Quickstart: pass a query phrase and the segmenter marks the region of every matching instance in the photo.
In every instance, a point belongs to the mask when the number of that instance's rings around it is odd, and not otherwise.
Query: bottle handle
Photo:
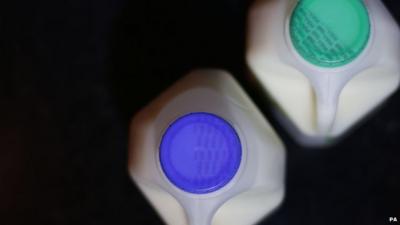
[[[194,200],[192,198],[192,201],[187,201],[183,200],[181,203],[185,211],[187,222],[188,225],[210,225],[212,224],[212,220],[216,212],[219,207],[223,202],[214,201],[209,199],[206,201],[200,200],[202,199]]]
[[[336,119],[337,110],[338,110],[339,97],[344,85],[338,79],[334,79],[333,74],[325,74],[320,77],[315,81],[313,86],[316,99],[316,117],[317,131],[320,135],[324,136],[328,136],[332,130],[334,124]]]

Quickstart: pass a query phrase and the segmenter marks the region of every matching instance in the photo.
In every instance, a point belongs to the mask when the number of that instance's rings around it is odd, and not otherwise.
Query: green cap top
[[[290,36],[294,47],[303,58],[314,65],[322,67],[337,67],[345,65],[354,60],[364,49],[368,42],[370,34],[370,22],[368,12],[362,0],[299,0],[299,1],[293,12],[290,22]]]

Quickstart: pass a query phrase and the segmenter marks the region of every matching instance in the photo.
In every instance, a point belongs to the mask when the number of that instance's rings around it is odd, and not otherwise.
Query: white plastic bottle
[[[179,81],[133,117],[130,130],[129,159],[128,167],[133,180],[166,223],[172,225],[227,225],[245,225],[254,224],[274,210],[282,201],[284,194],[284,174],[285,154],[283,145],[271,127],[237,83],[227,72],[218,70],[196,70]]]
[[[328,145],[341,136],[365,116],[376,108],[398,88],[400,76],[400,30],[395,21],[380,0],[257,0],[251,8],[248,20],[248,35],[246,59],[252,74],[269,97],[276,103],[278,118],[282,121],[289,131],[301,144],[313,146],[321,146]]]

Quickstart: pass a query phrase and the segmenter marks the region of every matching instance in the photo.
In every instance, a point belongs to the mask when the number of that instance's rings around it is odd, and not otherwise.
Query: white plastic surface
[[[289,36],[289,22],[292,11],[298,0],[259,0],[251,7],[248,20],[248,34],[246,59],[252,74],[265,91],[279,107],[276,111],[279,118],[288,129],[288,130],[301,144],[313,146],[322,146],[341,136],[386,99],[398,88],[400,79],[400,29],[380,0],[364,0],[369,13],[371,25],[371,35],[366,48],[354,61],[344,66],[335,68],[326,68],[318,67],[307,62],[295,51]]]
[[[129,171],[133,180],[166,223],[172,225],[227,225],[245,225],[254,224],[274,210],[282,201],[284,194],[284,174],[285,156],[284,147],[278,137],[256,107],[246,95],[236,82],[227,72],[219,70],[196,70],[179,81],[137,114],[133,118],[130,129],[129,158]],[[238,171],[232,180],[224,187],[214,192],[199,195],[186,192],[179,189],[169,182],[163,173],[158,158],[160,140],[165,129],[177,118],[190,112],[206,112],[215,114],[230,122],[238,134],[242,143],[242,160]]]

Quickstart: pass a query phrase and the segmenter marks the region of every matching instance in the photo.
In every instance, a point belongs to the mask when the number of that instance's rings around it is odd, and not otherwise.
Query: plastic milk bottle
[[[219,70],[195,70],[179,81],[132,118],[130,132],[129,157],[128,167],[132,179],[165,222],[171,225],[245,225],[254,224],[277,208],[284,196],[284,177],[285,153],[283,144],[256,107],[232,77],[226,72]]]
[[[376,0],[260,0],[254,3],[250,10],[248,24],[248,34],[246,59],[252,75],[265,92],[277,105],[276,110],[278,117],[298,141],[304,145],[321,146],[333,143],[333,140],[341,136],[365,116],[376,108],[398,88],[400,76],[400,29],[381,1]]]

